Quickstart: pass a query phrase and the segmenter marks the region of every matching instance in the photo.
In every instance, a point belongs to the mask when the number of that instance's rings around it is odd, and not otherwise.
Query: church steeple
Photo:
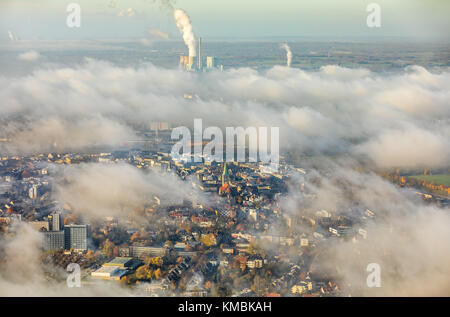
[[[226,193],[229,194],[230,192],[230,188],[231,184],[230,179],[228,173],[227,167],[227,163],[225,161],[224,166],[224,167],[222,175],[222,185],[219,190],[219,195],[222,195]]]
[[[229,183],[229,179],[227,167],[227,163],[225,161],[224,166],[224,167],[222,175],[222,186],[226,185],[225,184],[225,183]]]

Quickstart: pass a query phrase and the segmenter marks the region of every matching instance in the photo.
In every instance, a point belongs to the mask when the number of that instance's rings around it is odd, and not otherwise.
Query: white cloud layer
[[[343,153],[366,156],[379,167],[397,167],[405,163],[409,166],[441,167],[449,163],[450,72],[431,73],[421,66],[408,67],[403,73],[380,75],[365,69],[349,69],[331,65],[324,67],[319,72],[307,72],[300,69],[275,67],[265,72],[259,72],[246,68],[217,72],[194,74],[147,65],[136,68],[122,68],[98,60],[87,60],[84,64],[71,68],[43,68],[23,78],[0,78],[0,96],[3,101],[0,116],[3,126],[1,133],[8,135],[12,141],[7,149],[14,152],[49,151],[55,147],[59,150],[76,149],[99,144],[114,144],[135,137],[133,126],[138,123],[160,120],[191,126],[194,118],[202,118],[205,125],[228,126],[280,126],[282,147],[292,147],[308,153]],[[200,96],[192,100],[182,98],[185,93]]]
[[[339,210],[351,214],[350,206],[358,201],[381,217],[379,225],[368,228],[368,239],[356,246],[348,242],[323,251],[325,269],[339,274],[348,283],[355,285],[362,282],[368,260],[382,265],[384,286],[377,295],[449,295],[449,211],[423,204],[374,174],[355,172],[351,160],[364,160],[376,168],[448,168],[450,159],[450,74],[448,70],[432,73],[420,66],[408,67],[404,72],[392,74],[376,74],[364,69],[351,69],[330,65],[316,72],[307,72],[296,68],[275,67],[263,73],[247,68],[197,74],[145,65],[136,68],[116,66],[102,61],[87,60],[74,68],[44,66],[28,76],[17,78],[0,77],[0,133],[10,140],[5,149],[11,153],[26,153],[44,151],[80,150],[97,145],[116,145],[131,138],[136,139],[134,126],[152,121],[168,121],[176,125],[192,125],[194,118],[202,118],[204,126],[280,126],[281,147],[307,154],[333,154],[333,160],[326,159],[321,163],[325,170],[309,171],[308,177],[321,179],[320,185],[308,178],[304,181],[317,198],[309,207],[313,210]],[[177,200],[190,196],[192,188],[175,177],[143,172],[125,164],[83,164],[76,166],[60,167],[57,171],[54,198],[70,205],[88,219],[94,219],[108,215],[125,216],[157,195],[177,193]],[[28,290],[44,295],[57,293],[73,295],[64,286],[50,287],[41,280],[42,276],[34,250],[38,237],[25,228],[18,231],[23,238],[3,244],[8,260],[0,270],[0,290],[9,289],[8,294],[30,294]],[[294,190],[284,202],[287,212],[303,213],[305,200]],[[85,294],[107,296],[103,288]],[[345,154],[347,161],[335,158],[336,154]],[[184,99],[185,93],[199,96],[192,99]],[[373,294],[362,288],[360,294]],[[19,280],[10,279],[16,275]]]
[[[30,51],[29,51],[19,54],[18,59],[22,61],[32,62],[37,61],[40,57],[40,56],[39,52],[32,50]]]

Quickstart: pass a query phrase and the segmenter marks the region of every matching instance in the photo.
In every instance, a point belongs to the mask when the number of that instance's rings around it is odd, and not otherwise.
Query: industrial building
[[[131,257],[117,257],[112,260],[108,262],[103,264],[103,266],[107,266],[118,267],[121,269],[126,269],[133,270],[137,268],[141,263],[140,261],[136,260]]]
[[[213,56],[207,56],[206,63],[207,70],[208,69],[216,68],[216,58]]]
[[[143,263],[130,257],[117,257],[112,260],[108,262],[103,264],[101,268],[90,274],[94,278],[98,278],[112,280],[119,280],[123,277],[132,272]]]
[[[204,67],[202,51],[202,40],[200,37],[198,40],[198,56],[180,56],[180,66],[183,70],[188,71],[201,72],[210,71],[216,68],[218,68],[223,71],[223,65],[217,66],[216,63],[216,57],[212,56],[206,56],[206,67]]]
[[[101,268],[91,273],[92,278],[98,278],[112,280],[119,280],[124,276],[127,274],[127,270],[121,269],[119,267],[115,266],[102,266]]]

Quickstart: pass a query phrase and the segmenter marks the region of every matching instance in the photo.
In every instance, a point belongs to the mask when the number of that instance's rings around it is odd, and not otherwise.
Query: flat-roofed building
[[[250,268],[262,268],[263,266],[263,259],[252,259],[247,261],[247,267]]]
[[[68,250],[72,249],[78,251],[83,251],[88,249],[88,240],[90,236],[90,225],[77,225],[73,224],[64,226],[65,242],[65,248]]]
[[[152,256],[150,257],[162,256],[166,255],[167,249],[162,247],[141,246],[130,246],[129,249],[129,255],[130,257],[139,258],[143,256]]]
[[[101,268],[91,273],[92,278],[110,279],[115,280],[119,280],[128,273],[128,270],[122,268],[118,266],[102,266]]]
[[[112,260],[108,262],[103,264],[104,267],[109,267],[107,266],[114,267],[118,267],[122,269],[128,269],[132,270],[139,266],[141,263],[140,261],[136,260],[131,257],[117,257]]]
[[[193,251],[175,251],[175,253],[177,256],[186,257],[194,258],[197,257],[198,253],[199,252]]]
[[[44,249],[47,250],[63,250],[65,247],[65,238],[64,231],[49,231],[47,232],[43,232],[44,238]]]

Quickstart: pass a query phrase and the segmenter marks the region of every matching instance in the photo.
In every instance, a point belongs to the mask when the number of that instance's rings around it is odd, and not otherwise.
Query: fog
[[[337,239],[330,239],[321,246],[321,251],[314,261],[312,271],[324,273],[339,280],[344,293],[356,296],[448,296],[450,292],[450,234],[448,230],[450,223],[450,209],[427,204],[407,190],[401,189],[372,173],[363,173],[355,171],[350,164],[337,164],[330,160],[325,171],[312,170],[307,177],[299,179],[299,183],[304,183],[310,195],[315,195],[315,199],[306,199],[296,187],[292,188],[289,194],[281,200],[281,204],[288,215],[309,216],[319,210],[326,210],[334,216],[345,216],[351,219],[367,208],[375,213],[376,220],[353,224],[355,229],[364,229],[367,233],[367,238],[357,235],[356,242],[352,239],[344,242]],[[381,288],[367,288],[366,279],[369,274],[366,269],[370,263],[378,263],[381,269]],[[293,228],[300,233],[306,231],[305,225],[298,225]]]
[[[88,163],[57,168],[57,174],[54,178],[56,182],[54,186],[54,198],[70,206],[72,210],[83,217],[86,221],[103,219],[107,217],[116,217],[123,221],[128,220],[131,215],[144,226],[145,222],[143,215],[145,206],[156,206],[154,196],[158,197],[162,206],[173,204],[182,204],[184,200],[188,200],[195,196],[198,203],[207,202],[207,199],[198,188],[194,188],[190,182],[182,181],[176,174],[168,172],[142,171],[126,163],[108,164]]]
[[[301,152],[315,154],[345,153],[369,161],[378,167],[391,168],[407,165],[411,167],[445,167],[450,157],[449,99],[450,72],[431,73],[421,66],[408,67],[402,73],[376,74],[364,69],[349,69],[331,65],[314,72],[278,66],[264,72],[243,68],[211,73],[187,73],[174,69],[162,69],[149,64],[136,68],[122,68],[103,61],[87,59],[84,63],[73,68],[51,66],[47,65],[27,76],[16,78],[0,78],[0,95],[3,105],[0,111],[2,126],[0,132],[10,139],[6,150],[11,153],[27,153],[51,151],[79,150],[92,145],[117,145],[121,142],[136,138],[134,126],[152,121],[167,121],[177,125],[192,126],[194,118],[202,118],[204,126],[276,126],[280,127],[280,145],[282,149],[293,148]],[[193,95],[193,99],[184,98],[185,94]]]
[[[356,201],[374,211],[380,221],[367,227],[368,238],[355,243],[351,241],[329,246],[321,253],[320,269],[340,278],[347,287],[355,287],[359,295],[450,295],[450,256],[449,211],[425,204],[374,174],[369,170],[403,168],[449,168],[450,150],[450,71],[432,72],[420,66],[412,66],[399,73],[377,74],[365,69],[352,69],[331,65],[314,72],[280,66],[261,72],[249,68],[229,69],[224,72],[190,73],[145,64],[135,68],[119,67],[104,61],[88,59],[74,68],[45,64],[39,69],[26,76],[14,78],[0,77],[0,136],[9,138],[3,150],[10,154],[27,154],[45,152],[82,151],[88,147],[100,145],[116,146],[125,141],[137,138],[135,126],[153,121],[168,121],[174,125],[192,126],[194,118],[203,118],[203,126],[280,127],[280,150],[294,150],[301,155],[319,155],[325,158],[323,162],[324,170],[311,168],[303,181],[317,198],[308,204],[296,186],[282,202],[288,213],[302,215],[306,206],[312,210],[324,209],[351,214],[351,207]],[[125,164],[82,164],[56,168],[54,198],[69,205],[89,220],[111,215],[123,217],[150,201],[154,195],[172,193],[175,200],[191,196],[192,187],[175,176],[142,171]],[[18,228],[15,237],[3,243],[4,260],[0,269],[0,294],[46,295],[75,294],[110,295],[129,294],[119,289],[93,289],[88,293],[69,290],[64,286],[51,287],[44,283],[37,248],[39,237],[24,225]],[[366,264],[379,263],[382,269],[382,288],[373,292],[364,288]],[[366,172],[357,172],[354,167],[362,162],[370,169]],[[321,180],[320,185],[310,180],[315,177]],[[192,99],[184,98],[185,94],[193,95]]]

